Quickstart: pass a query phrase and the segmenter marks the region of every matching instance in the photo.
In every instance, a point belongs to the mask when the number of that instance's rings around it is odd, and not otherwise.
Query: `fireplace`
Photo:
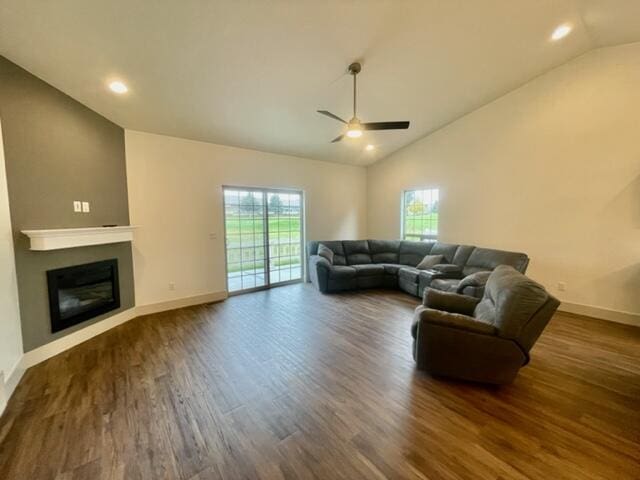
[[[52,332],[59,331],[109,311],[120,307],[117,258],[103,261],[47,271],[50,311]]]

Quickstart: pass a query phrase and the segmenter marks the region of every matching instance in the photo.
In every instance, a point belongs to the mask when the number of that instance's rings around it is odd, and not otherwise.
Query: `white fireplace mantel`
[[[136,226],[116,226],[110,227],[69,228],[61,229],[25,230],[21,232],[30,238],[30,249],[40,251],[52,250],[96,245],[123,242],[128,242],[133,240],[133,232]]]

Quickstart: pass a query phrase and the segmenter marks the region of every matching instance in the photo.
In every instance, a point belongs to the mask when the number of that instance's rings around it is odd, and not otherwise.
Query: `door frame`
[[[232,296],[259,291],[267,290],[273,288],[304,282],[306,274],[305,255],[306,250],[305,245],[305,230],[306,226],[305,217],[305,194],[304,190],[292,188],[263,187],[259,186],[236,185],[222,184],[222,211],[224,243],[225,285],[228,296]],[[265,208],[265,232],[264,236],[265,266],[265,285],[229,292],[227,249],[226,214],[226,204],[225,189],[247,190],[254,191],[258,190],[262,192]],[[268,193],[292,193],[300,195],[300,254],[301,276],[300,278],[272,284],[270,280],[269,256],[269,225],[268,202],[267,197]]]

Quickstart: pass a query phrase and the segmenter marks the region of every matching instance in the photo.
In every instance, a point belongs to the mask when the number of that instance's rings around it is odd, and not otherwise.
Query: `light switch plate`
[[[83,201],[82,204],[82,212],[85,213],[89,213],[90,211],[90,206],[89,202]]]
[[[80,201],[73,201],[73,208],[75,213],[83,212],[82,211],[82,202]]]

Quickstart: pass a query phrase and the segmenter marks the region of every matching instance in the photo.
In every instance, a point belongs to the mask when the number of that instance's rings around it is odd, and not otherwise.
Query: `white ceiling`
[[[120,0],[0,0],[0,53],[106,117],[127,128],[323,160],[363,165],[372,163],[548,70],[595,47],[640,40],[640,0],[270,0],[186,0],[171,2]],[[346,73],[347,64],[358,59],[364,64],[359,80],[359,117],[364,121],[411,120],[409,131],[366,132],[363,138],[330,145],[329,141],[341,132],[341,125],[314,112],[322,108],[350,118],[351,79]],[[558,24],[571,22],[574,31],[560,42],[552,43],[548,37]],[[117,97],[106,88],[107,81],[118,78],[130,86],[130,93]],[[367,142],[378,146],[374,153],[362,152]]]

